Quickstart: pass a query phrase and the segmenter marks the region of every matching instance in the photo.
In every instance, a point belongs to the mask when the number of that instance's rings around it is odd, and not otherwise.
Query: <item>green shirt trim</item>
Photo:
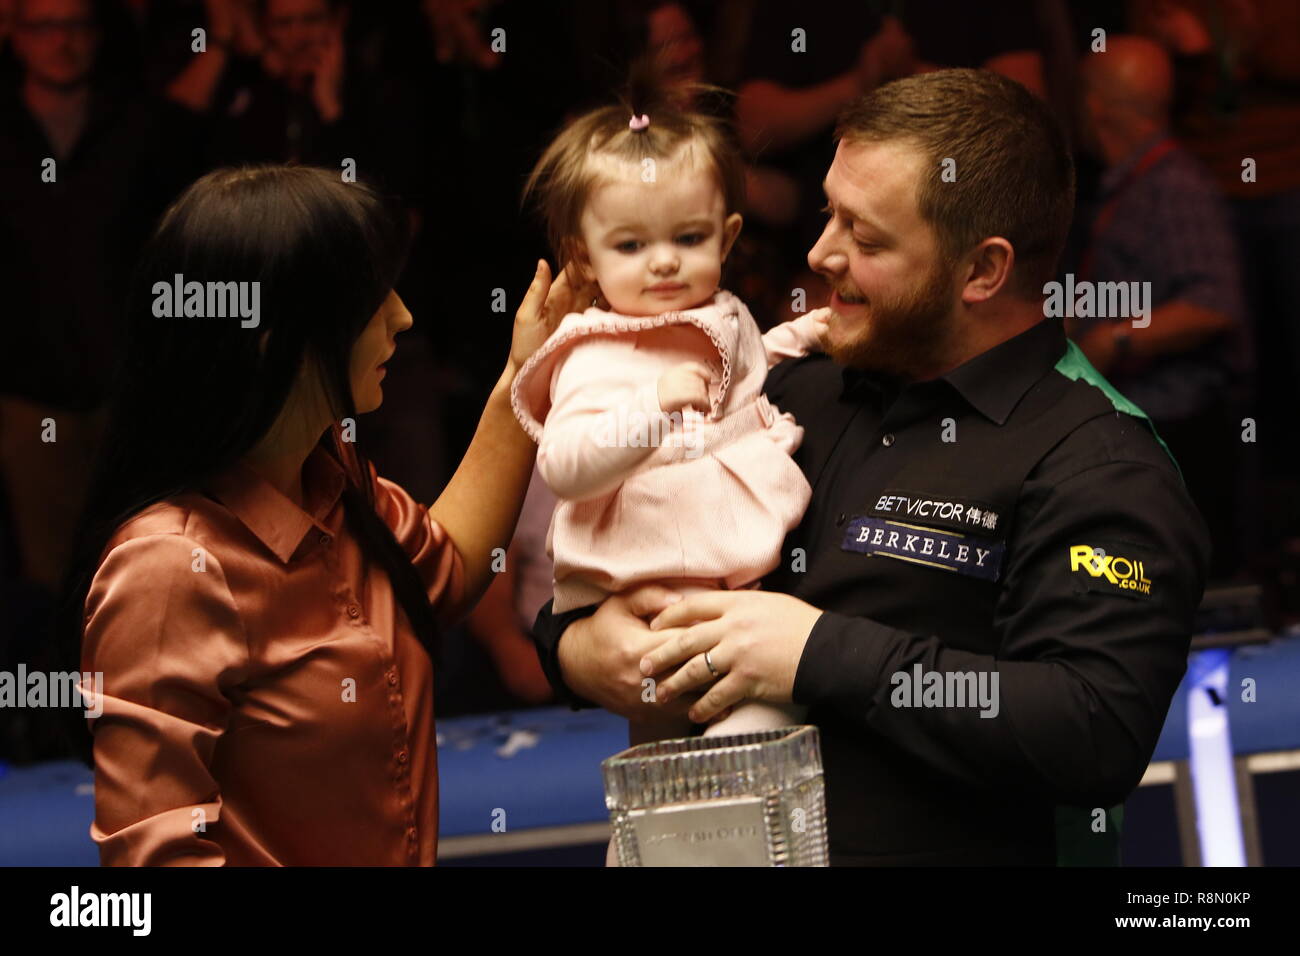
[[[1113,387],[1088,360],[1082,351],[1073,340],[1067,339],[1067,347],[1065,353],[1055,366],[1055,370],[1072,381],[1082,380],[1103,392],[1116,410],[1145,421],[1156,439],[1174,464],[1181,478],[1185,481],[1181,469],[1172,453],[1157,431],[1153,423],[1144,411]]]

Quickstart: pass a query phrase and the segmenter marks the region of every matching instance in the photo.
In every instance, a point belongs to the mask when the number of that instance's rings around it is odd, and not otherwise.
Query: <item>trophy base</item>
[[[639,745],[606,760],[602,765],[614,836],[611,845],[621,866],[828,866],[823,780],[816,727],[786,727],[745,734],[674,739]]]

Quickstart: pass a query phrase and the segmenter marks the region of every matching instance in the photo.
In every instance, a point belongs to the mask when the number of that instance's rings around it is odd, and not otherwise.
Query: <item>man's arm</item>
[[[945,776],[980,789],[1034,793],[1061,804],[1108,807],[1121,801],[1142,778],[1186,664],[1192,618],[1201,596],[1209,553],[1203,522],[1173,471],[1146,462],[1110,461],[1060,481],[1041,481],[1039,507],[1026,506],[1018,513],[996,618],[1003,638],[996,656],[951,648],[940,635],[913,633],[828,611],[811,630],[792,689],[795,703],[829,706]],[[972,672],[997,689],[988,707],[895,707],[890,698],[904,687],[893,675],[913,675],[916,664],[925,672]],[[1149,592],[1126,589],[1106,576],[1106,572],[1134,572],[1151,583]]]
[[[553,613],[553,600],[548,602],[540,609],[531,632],[536,647],[543,672],[559,700],[568,704],[572,710],[595,707],[593,703],[577,696],[565,683],[559,661],[559,644],[570,625],[594,614],[599,605],[590,605],[559,614]]]

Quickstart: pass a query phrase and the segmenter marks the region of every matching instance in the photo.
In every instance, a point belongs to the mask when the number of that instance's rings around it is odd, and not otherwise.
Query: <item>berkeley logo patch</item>
[[[865,516],[855,516],[846,529],[841,549],[894,558],[992,581],[998,580],[1005,549],[1004,542],[985,537],[978,537]]]
[[[868,513],[873,516],[908,522],[921,522],[946,528],[961,534],[976,532],[1002,538],[1006,538],[1006,519],[999,511],[984,502],[973,499],[928,494],[893,488],[884,490]]]

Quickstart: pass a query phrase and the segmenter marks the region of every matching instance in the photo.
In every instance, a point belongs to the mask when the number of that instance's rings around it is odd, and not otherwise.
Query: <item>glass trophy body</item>
[[[620,866],[828,866],[823,776],[817,727],[806,724],[732,736],[679,738],[636,745],[601,762],[606,796]]]

